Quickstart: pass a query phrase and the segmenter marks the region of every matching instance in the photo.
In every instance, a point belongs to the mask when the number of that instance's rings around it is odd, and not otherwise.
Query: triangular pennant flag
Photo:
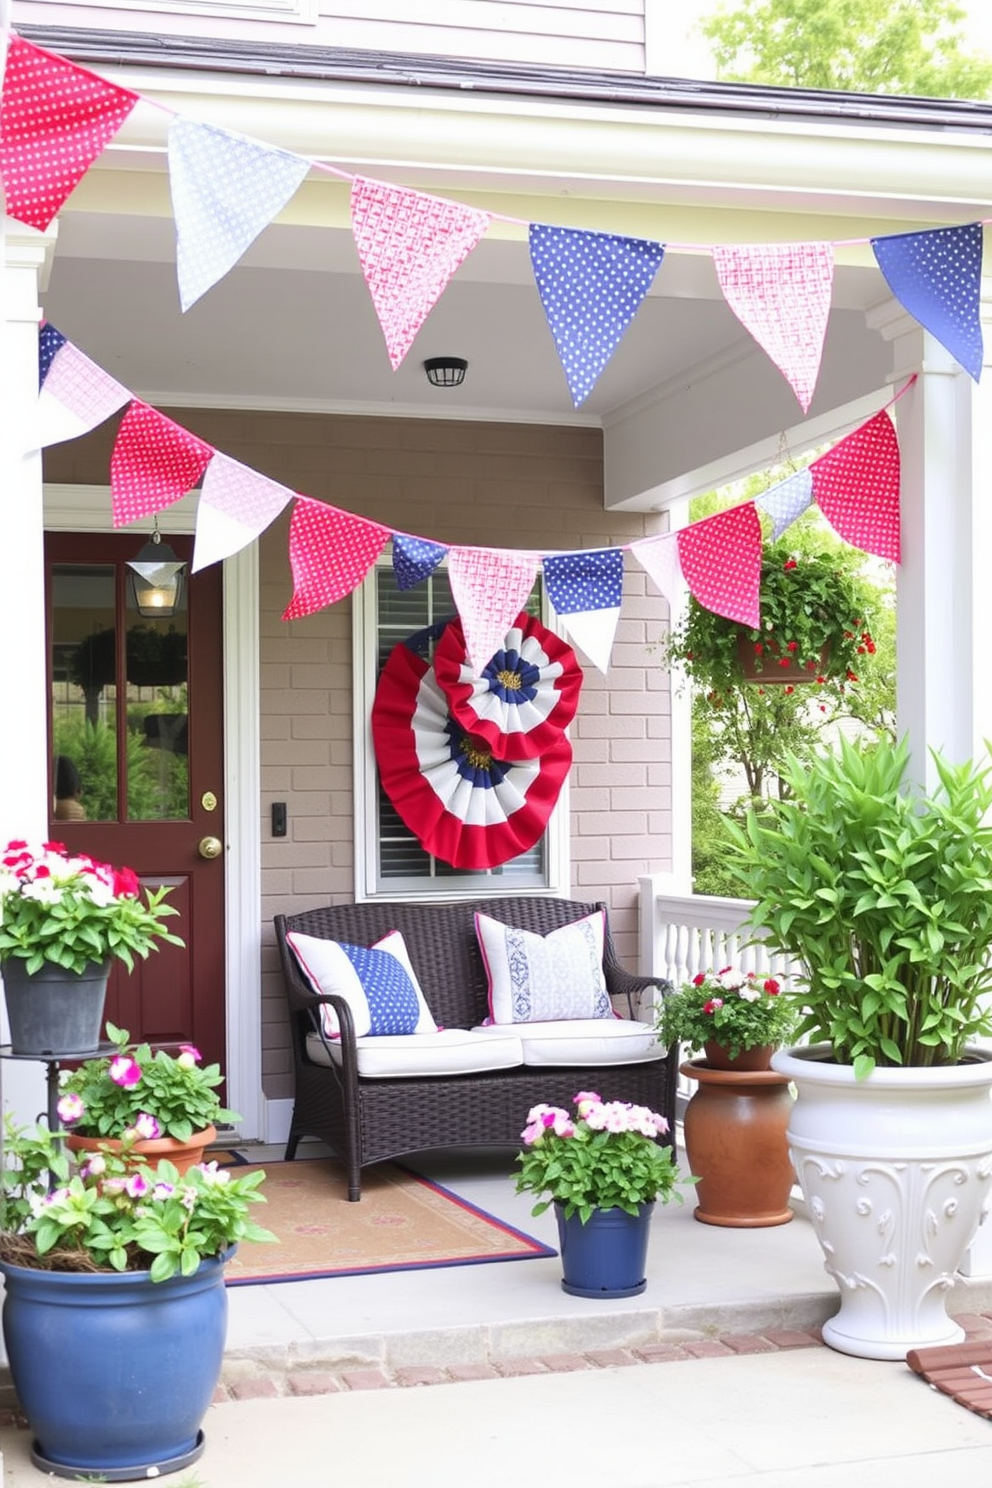
[[[983,360],[983,339],[980,316],[981,279],[983,252],[983,227],[979,222],[961,226],[874,238],[870,241],[879,266],[892,293],[905,309],[949,351],[977,383],[980,377]]]
[[[813,496],[829,523],[844,541],[862,550],[898,563],[900,559],[900,456],[897,435],[889,414],[883,410],[811,464]]]
[[[258,236],[292,198],[309,171],[310,162],[286,151],[273,148],[214,127],[179,117],[171,123],[168,138],[168,156],[173,210],[177,234],[177,272],[182,310],[186,310],[233,267]]]
[[[393,569],[398,588],[402,591],[410,590],[430,575],[444,558],[448,550],[445,546],[411,535],[394,533],[392,543]]]
[[[533,586],[537,570],[537,560],[534,555],[507,551],[452,547],[449,551],[449,573],[452,595],[462,623],[468,660],[475,672],[480,673],[500,645],[513,622],[523,609]]]
[[[731,309],[788,379],[805,413],[810,406],[818,375],[831,300],[834,261],[831,243],[804,243],[713,247],[711,251],[723,293]]]
[[[394,370],[401,364],[419,329],[457,268],[477,245],[489,227],[491,214],[406,189],[356,177],[351,190],[351,215],[354,238],[364,274],[386,342],[389,359]]]
[[[34,434],[30,441],[29,448],[45,448],[60,442],[77,438],[95,428],[131,401],[131,392],[82,353],[75,345],[63,338],[51,361],[39,394]],[[55,327],[45,326],[41,332],[54,331]]]
[[[630,551],[651,578],[672,609],[680,604],[685,594],[686,585],[680,562],[678,546],[678,532],[660,534],[631,543]]]
[[[110,462],[113,526],[118,527],[160,510],[178,500],[197,485],[214,452],[212,447],[140,400],[133,400],[121,424]]]
[[[285,621],[306,616],[348,595],[361,583],[392,535],[389,528],[309,498],[299,497],[294,506],[289,533],[289,554],[294,584],[294,597],[282,616]]]
[[[776,541],[782,534],[812,503],[812,477],[810,470],[806,468],[774,486],[755,499],[755,505],[773,521],[772,541]]]
[[[192,568],[194,572],[237,553],[269,526],[294,496],[294,492],[223,454],[215,453],[204,475],[197,512],[196,535]]]
[[[0,165],[7,215],[44,231],[74,188],[138,102],[139,95],[115,85],[14,35],[9,38],[0,109]]]
[[[66,344],[66,337],[51,324],[45,321],[39,329],[39,388],[43,386],[50,369],[52,362],[62,346]]]
[[[644,299],[664,258],[664,245],[653,241],[531,223],[529,230],[530,253],[534,276],[575,406],[579,406],[591,391]]]
[[[762,540],[760,522],[753,502],[748,502],[683,528],[677,534],[682,570],[690,590],[699,603],[714,613],[756,630],[760,624],[760,586]]]
[[[543,569],[549,600],[571,637],[601,672],[607,673],[622,600],[623,572],[623,556],[621,549],[589,550],[544,557]]]

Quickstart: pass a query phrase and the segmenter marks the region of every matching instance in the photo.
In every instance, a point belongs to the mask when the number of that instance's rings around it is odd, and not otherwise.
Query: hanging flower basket
[[[797,642],[781,644],[775,635],[769,635],[758,641],[752,639],[753,632],[741,629],[737,635],[736,647],[738,660],[744,680],[768,685],[821,683],[832,675],[830,646],[824,645],[815,657],[801,657]]]

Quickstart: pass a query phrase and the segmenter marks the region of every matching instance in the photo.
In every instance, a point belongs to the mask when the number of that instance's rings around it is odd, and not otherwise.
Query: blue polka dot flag
[[[870,239],[875,258],[893,294],[906,310],[949,351],[977,383],[980,377],[983,358],[983,341],[980,319],[980,289],[984,233],[980,222],[966,225]]]
[[[601,672],[607,672],[621,605],[623,578],[623,556],[620,548],[574,552],[544,557],[543,568],[549,600],[572,638]]]
[[[773,525],[772,541],[776,541],[791,524],[812,504],[813,476],[808,468],[777,484],[755,499],[755,505],[771,518]]]
[[[46,321],[39,329],[39,388],[43,386],[54,359],[58,352],[65,343],[67,338],[52,325]]]
[[[411,589],[430,575],[443,559],[448,551],[445,546],[417,537],[394,532],[392,543],[392,557],[394,574],[398,587],[402,592]]]
[[[530,252],[534,276],[575,406],[579,406],[591,391],[644,299],[664,258],[665,246],[653,241],[533,223],[529,230]]]

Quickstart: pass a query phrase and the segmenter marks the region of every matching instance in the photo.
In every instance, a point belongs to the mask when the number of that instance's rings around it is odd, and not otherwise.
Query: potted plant
[[[694,1218],[704,1223],[726,1227],[764,1227],[788,1223],[794,1218],[789,1197],[795,1180],[785,1135],[792,1102],[788,1079],[770,1069],[771,1054],[796,1026],[795,1004],[783,995],[778,979],[730,968],[700,973],[661,1001],[657,1013],[658,1038],[668,1046],[679,1043],[706,1056],[683,1062],[681,1072],[698,1085],[684,1111],[685,1150],[691,1172],[698,1180]]]
[[[168,885],[143,894],[137,875],[129,868],[119,868],[70,851],[58,841],[33,846],[24,839],[10,840],[0,858],[0,966],[10,1026],[12,1053],[42,1058],[97,1049],[111,959],[118,958],[131,970],[136,956],[146,957],[160,940],[181,946],[182,941],[166,929],[162,921],[178,912],[164,901]]]
[[[938,787],[928,794],[910,786],[907,746],[883,740],[869,745],[846,742],[804,765],[793,757],[784,771],[790,795],[748,815],[744,829],[728,823],[732,846],[728,862],[755,903],[749,918],[766,948],[791,956],[802,969],[792,994],[801,1013],[797,1031],[813,1043],[773,1055],[772,1067],[793,1081],[798,1093],[787,1133],[813,1224],[841,1293],[841,1311],[823,1329],[833,1347],[866,1357],[903,1358],[910,1348],[956,1342],[962,1335],[943,1305],[957,1269],[980,1221],[992,1180],[991,1055],[969,1042],[991,1032],[992,860],[992,763],[952,765],[933,755]]]
[[[157,1476],[194,1462],[204,1447],[201,1426],[220,1375],[227,1319],[224,1267],[240,1240],[261,1241],[275,1239],[249,1217],[250,1206],[263,1201],[260,1170],[244,1175],[210,1162],[181,1175],[169,1161],[136,1169],[114,1153],[70,1155],[47,1126],[19,1127],[8,1114],[0,1179],[0,1273],[4,1277],[3,1333],[15,1391],[35,1437],[31,1456],[39,1469],[65,1477],[120,1481]]]
[[[68,1130],[67,1146],[76,1151],[127,1147],[132,1156],[148,1161],[167,1156],[181,1171],[200,1161],[206,1148],[216,1139],[216,1123],[238,1121],[238,1114],[222,1107],[217,1089],[223,1078],[218,1064],[202,1065],[199,1051],[191,1045],[182,1045],[177,1056],[160,1049],[153,1054],[147,1043],[131,1047],[128,1032],[108,1021],[105,1032],[116,1051],[104,1057],[85,1060],[74,1070],[61,1075],[57,1113],[62,1126]]]
[[[525,1147],[518,1157],[517,1191],[543,1195],[531,1210],[535,1216],[555,1205],[563,1269],[562,1289],[571,1295],[614,1298],[639,1294],[646,1288],[645,1267],[651,1218],[656,1200],[683,1202],[677,1185],[682,1181],[670,1147],[657,1141],[668,1131],[667,1119],[647,1108],[617,1101],[603,1102],[595,1092],[580,1092],[574,1097],[575,1117],[558,1107],[540,1104],[530,1111],[522,1137]]]
[[[862,664],[876,651],[872,635],[873,602],[871,589],[846,556],[824,551],[798,552],[781,542],[766,545],[762,553],[760,589],[760,627],[752,630],[707,609],[691,596],[684,616],[677,622],[665,645],[668,661],[677,663],[708,694],[718,698],[749,681],[793,686],[805,682],[842,691],[857,680]]]

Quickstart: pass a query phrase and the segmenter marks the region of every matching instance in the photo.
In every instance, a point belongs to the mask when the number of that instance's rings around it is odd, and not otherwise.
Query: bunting
[[[621,608],[623,581],[623,558],[621,549],[589,550],[544,557],[543,570],[548,597],[555,611],[573,640],[603,674],[607,673]]]
[[[391,535],[389,528],[306,497],[297,497],[290,524],[289,551],[295,595],[282,616],[285,621],[306,616],[346,596],[359,585],[384,548]]]
[[[398,588],[402,591],[407,591],[428,577],[438,566],[447,554],[447,547],[424,539],[404,534],[394,533],[392,545],[393,568]]]
[[[646,295],[663,260],[665,250],[662,244],[640,239],[533,224],[529,227],[529,246],[534,277],[576,408],[590,393]]]
[[[172,203],[177,235],[177,268],[181,305],[184,312],[236,264],[258,236],[291,199],[310,170],[308,162],[288,152],[263,146],[248,138],[179,117],[172,121],[167,141]]]
[[[453,547],[449,550],[448,571],[452,594],[463,628],[468,659],[474,671],[481,672],[494,653],[516,617],[524,608],[536,578],[537,560],[534,555],[500,550]]]
[[[662,534],[637,541],[631,545],[631,552],[651,578],[672,609],[676,608],[683,598],[686,586],[679,556],[678,532]]]
[[[876,260],[893,294],[908,312],[943,345],[975,381],[979,381],[983,360],[983,340],[980,316],[981,281],[984,235],[980,222],[963,226],[875,238],[870,241]]]
[[[896,563],[900,562],[900,457],[895,428],[888,413],[884,409],[811,465],[813,495],[824,516],[840,537],[851,545]]]
[[[156,512],[180,499],[198,484],[214,452],[210,446],[145,403],[135,399],[127,410],[117,435],[110,466],[113,525],[119,527]]]
[[[67,338],[51,324],[47,322],[43,322],[39,330],[39,387],[43,386],[54,358],[62,346],[66,344]]]
[[[719,615],[754,629],[760,626],[760,582],[762,539],[760,520],[753,502],[748,502],[681,529],[677,534],[679,559],[688,587],[700,604]]]
[[[62,205],[139,101],[139,95],[118,87],[52,53],[41,50],[16,35],[9,36],[0,105],[0,167],[7,215],[41,230],[47,229]]]
[[[240,551],[264,531],[295,496],[294,492],[223,454],[215,452],[204,475],[197,514],[196,533],[192,571],[196,572],[211,564],[225,559]]]
[[[755,499],[756,506],[768,516],[773,524],[772,541],[776,541],[792,523],[811,505],[813,499],[811,471],[806,468],[776,485]]]
[[[35,427],[29,442],[29,448],[39,449],[79,437],[97,427],[131,400],[130,392],[85,355],[50,324],[45,324],[39,332],[39,370],[41,382]]]
[[[351,215],[353,232],[362,268],[386,342],[389,359],[394,370],[402,363],[419,329],[457,268],[477,245],[489,227],[491,215],[455,203],[358,177],[354,181],[351,194]]]
[[[712,248],[712,254],[723,293],[730,307],[786,377],[795,392],[804,413],[808,411],[817,380],[832,296],[833,250],[829,243],[805,243]]]

